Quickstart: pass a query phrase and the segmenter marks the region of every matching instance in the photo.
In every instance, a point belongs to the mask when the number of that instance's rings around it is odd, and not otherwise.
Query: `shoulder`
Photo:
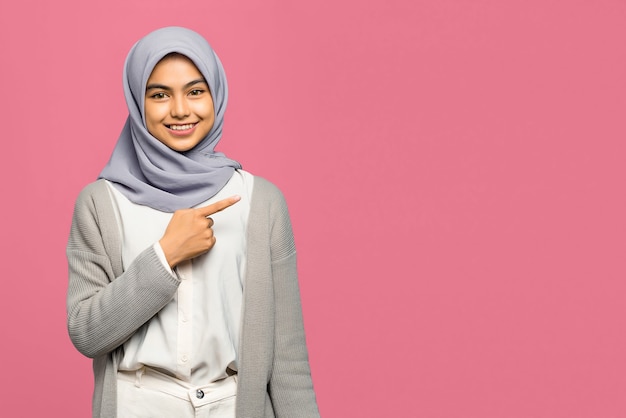
[[[76,206],[79,207],[79,206],[92,205],[96,202],[104,198],[108,198],[108,187],[105,179],[100,179],[85,186],[80,192],[76,200]]]
[[[295,253],[295,246],[289,211],[283,194],[279,188],[270,181],[262,177],[254,176],[254,184],[252,190],[248,228],[249,248],[255,248],[255,255],[262,248],[269,248],[268,258],[272,262],[283,259]]]
[[[268,180],[262,177],[258,176],[253,176],[252,201],[255,202],[273,203],[284,204],[285,199],[282,192],[275,184]]]
[[[110,218],[114,217],[113,206],[110,194],[106,180],[100,179],[85,186],[80,192],[76,200],[74,208],[74,218],[75,222],[84,223],[90,223],[94,222],[99,223],[104,220],[108,222]]]
[[[261,219],[266,217],[273,222],[280,219],[284,222],[289,222],[289,211],[287,203],[283,193],[275,184],[263,177],[255,176],[253,189],[251,197],[251,205],[250,210],[251,218],[257,219]]]

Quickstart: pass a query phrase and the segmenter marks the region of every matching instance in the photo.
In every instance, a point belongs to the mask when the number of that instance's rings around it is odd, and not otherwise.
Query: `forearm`
[[[68,329],[71,340],[79,351],[90,358],[112,351],[128,339],[133,333],[167,304],[175,294],[179,281],[166,270],[151,246],[139,255],[120,277],[113,279],[106,257],[86,252],[68,250],[68,257],[70,278],[68,292]]]

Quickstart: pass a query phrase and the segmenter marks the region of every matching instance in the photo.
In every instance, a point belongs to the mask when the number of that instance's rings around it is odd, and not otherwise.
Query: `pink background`
[[[75,197],[106,163],[126,116],[121,84],[122,63],[131,45],[150,30],[167,25],[185,25],[204,34],[222,57],[232,91],[221,150],[282,188],[290,204],[299,252],[300,277],[312,372],[323,417],[508,417],[626,417],[626,192],[626,2],[622,0],[350,0],[284,1],[28,0],[0,5],[2,145],[0,164],[2,183],[2,336],[3,384],[0,399],[2,416],[89,416],[92,385],[90,362],[73,349],[65,330],[66,262],[64,252]]]

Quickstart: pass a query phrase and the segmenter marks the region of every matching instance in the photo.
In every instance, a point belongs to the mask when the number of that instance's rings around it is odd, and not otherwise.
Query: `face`
[[[181,55],[170,55],[161,60],[154,68],[147,82],[145,97],[145,118],[148,131],[161,142],[173,150],[180,152],[187,151],[195,147],[209,132],[213,126],[215,119],[215,115],[213,102],[208,85],[199,71],[190,59]]]

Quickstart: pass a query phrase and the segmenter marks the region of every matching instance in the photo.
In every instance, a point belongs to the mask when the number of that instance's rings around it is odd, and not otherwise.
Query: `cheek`
[[[156,125],[153,119],[147,114],[146,115],[146,128],[150,133],[154,135],[154,130],[155,132]]]
[[[162,109],[158,107],[154,106],[146,106],[145,111],[145,115],[146,127],[152,134],[151,130],[156,128],[160,125],[160,121],[163,119],[162,113]]]
[[[205,119],[214,119],[215,115],[214,107],[213,104],[212,100],[211,100],[203,103],[202,102],[203,114]]]

